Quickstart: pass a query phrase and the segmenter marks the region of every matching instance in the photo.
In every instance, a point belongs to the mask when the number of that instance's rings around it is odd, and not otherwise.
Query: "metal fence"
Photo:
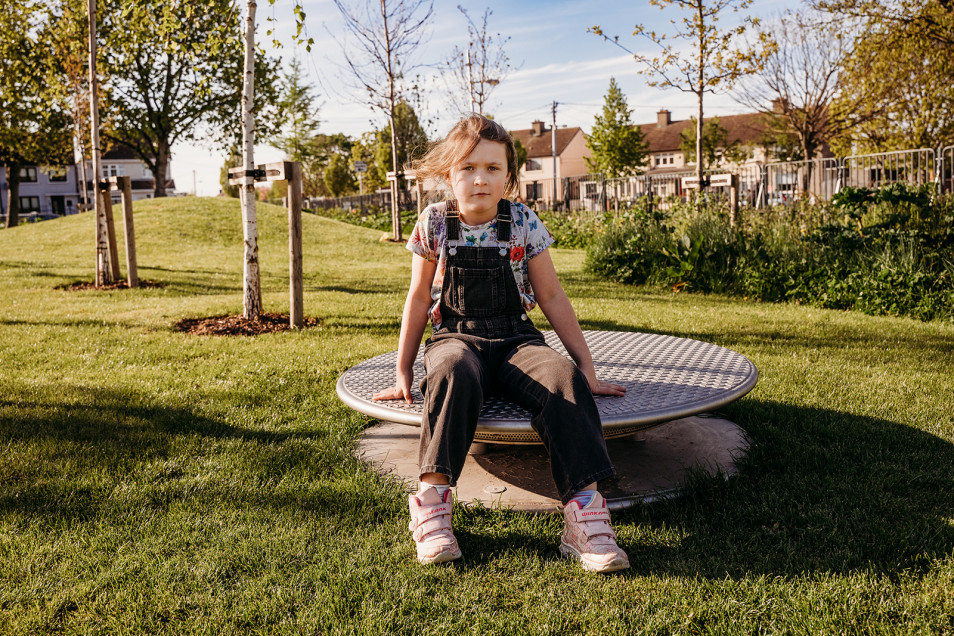
[[[922,149],[800,161],[745,165],[731,168],[715,168],[705,171],[708,176],[728,173],[734,175],[738,203],[757,208],[792,204],[802,199],[812,203],[827,201],[846,186],[876,188],[898,182],[913,185],[936,184],[939,193],[954,193],[954,145],[938,150]],[[536,208],[572,212],[602,212],[646,201],[663,209],[688,196],[682,179],[696,176],[695,171],[686,171],[640,175],[622,179],[608,179],[601,173],[522,181],[516,199]],[[363,209],[367,207],[390,208],[390,195],[389,191],[359,196],[307,199],[305,208],[323,208]],[[416,197],[413,191],[402,190],[399,207],[405,211],[415,209]],[[710,188],[711,197],[729,196],[729,187]]]
[[[360,195],[337,197],[312,197],[303,199],[303,208],[312,210],[321,209],[365,210],[370,209],[391,210],[391,192],[389,190]],[[398,206],[401,211],[416,210],[417,206],[415,191],[399,190]]]
[[[954,193],[954,146],[949,146],[940,150],[939,159],[938,180],[940,192]]]

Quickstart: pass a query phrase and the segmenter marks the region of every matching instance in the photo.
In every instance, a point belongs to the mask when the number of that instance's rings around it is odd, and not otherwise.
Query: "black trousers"
[[[524,317],[501,317],[499,329],[485,326],[496,321],[481,321],[481,335],[475,335],[472,329],[464,329],[465,333],[441,329],[426,342],[424,356],[426,376],[422,382],[425,412],[422,422],[419,457],[420,474],[439,473],[447,476],[455,486],[474,436],[480,411],[486,395],[498,394],[526,408],[532,413],[531,425],[540,437],[549,455],[553,478],[564,504],[586,485],[615,474],[608,455],[597,408],[585,376],[574,363],[545,344],[543,337]]]

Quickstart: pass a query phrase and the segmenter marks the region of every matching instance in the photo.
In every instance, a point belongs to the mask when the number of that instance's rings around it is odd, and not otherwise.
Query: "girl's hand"
[[[626,387],[612,383],[600,380],[594,376],[594,377],[588,379],[591,391],[595,395],[623,396],[626,391]]]
[[[411,382],[399,375],[394,386],[376,393],[372,397],[372,401],[387,400],[394,400],[403,399],[408,404],[413,403],[413,399],[410,386]]]

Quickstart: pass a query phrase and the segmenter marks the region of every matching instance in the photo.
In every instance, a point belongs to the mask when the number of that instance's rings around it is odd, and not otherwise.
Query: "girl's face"
[[[450,179],[451,187],[458,202],[460,211],[465,222],[469,225],[476,225],[489,221],[496,215],[497,205],[505,193],[508,167],[506,147],[503,143],[481,139],[473,151],[451,170]]]

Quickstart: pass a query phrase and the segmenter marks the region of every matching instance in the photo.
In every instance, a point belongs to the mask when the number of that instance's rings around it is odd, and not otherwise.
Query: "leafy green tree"
[[[897,150],[915,148],[934,148],[954,142],[954,38],[950,42],[924,37],[920,31],[924,21],[915,19],[910,22],[894,20],[871,20],[855,41],[853,51],[843,64],[844,85],[851,88],[842,92],[832,103],[833,114],[853,124],[835,136],[831,145],[840,154]],[[928,3],[923,10],[929,12],[934,3]],[[950,26],[954,31],[954,11]]]
[[[395,133],[392,137],[390,125],[378,131],[376,146],[374,152],[376,169],[380,179],[386,181],[386,173],[395,169],[392,157],[396,157],[398,165],[402,170],[411,161],[420,157],[427,151],[428,140],[425,130],[421,125],[415,112],[411,105],[405,101],[399,101],[394,110]],[[392,138],[394,150],[392,154]]]
[[[758,18],[746,14],[737,26],[724,28],[719,25],[719,20],[729,13],[745,12],[752,5],[752,0],[649,0],[651,4],[662,10],[675,8],[684,12],[681,21],[670,20],[675,30],[669,34],[649,30],[643,25],[636,25],[634,35],[643,36],[660,48],[659,54],[655,56],[632,52],[618,42],[618,37],[610,39],[597,24],[589,30],[633,54],[641,66],[640,72],[650,78],[647,83],[651,86],[670,87],[695,95],[697,103],[697,156],[705,156],[701,146],[704,135],[701,128],[704,117],[704,94],[729,88],[742,77],[759,69],[774,44],[760,34],[757,46],[743,46],[740,40],[749,28],[758,27]],[[697,165],[697,177],[702,183],[705,166],[702,160]]]
[[[514,139],[514,143],[517,166],[519,171],[525,165],[528,158],[528,150],[522,143],[519,139]]]
[[[300,60],[296,56],[292,61],[289,70],[284,73],[283,90],[278,105],[282,125],[280,130],[272,141],[272,145],[283,151],[288,160],[302,163],[304,173],[315,167],[315,152],[318,148],[315,141],[319,128],[318,111],[313,86],[304,82]],[[303,181],[307,178],[303,173]]]
[[[165,178],[173,144],[182,141],[205,139],[225,146],[236,139],[243,73],[240,16],[231,0],[194,0],[182,5],[171,4],[165,0],[139,0],[132,2],[110,1],[110,13],[105,20],[101,48],[110,82],[104,85],[104,138],[128,147],[149,167],[155,179],[155,197],[166,195]],[[259,115],[258,139],[267,138],[275,129],[267,124],[278,121],[276,116],[260,116],[274,107],[278,99],[273,79],[277,73],[277,62],[258,53],[255,68],[255,108]]]
[[[351,151],[351,165],[358,161],[364,161],[369,169],[361,176],[361,187],[364,193],[370,193],[386,186],[386,182],[381,177],[382,172],[376,167],[375,150],[377,146],[377,132],[370,131],[365,133],[353,143]]]
[[[240,194],[240,185],[233,185],[229,183],[229,170],[242,165],[242,154],[240,146],[236,143],[231,148],[220,171],[220,184],[223,195],[233,198],[239,198]]]
[[[71,163],[72,156],[70,107],[57,88],[62,69],[56,56],[52,55],[53,17],[43,3],[30,0],[15,0],[6,4],[0,14],[0,57],[6,66],[0,76],[0,166],[5,166],[8,191],[7,227],[17,226],[19,214],[20,169],[29,166],[60,165]]]
[[[625,96],[616,83],[615,78],[611,78],[601,114],[596,116],[594,126],[586,142],[593,156],[585,159],[590,170],[614,178],[636,174],[646,162],[649,150],[641,128],[630,121],[631,112]]]
[[[306,161],[303,165],[305,175],[303,179],[305,188],[304,192],[306,196],[327,196],[331,195],[325,184],[324,173],[333,157],[338,156],[349,158],[354,141],[348,136],[342,133],[324,134],[319,133],[313,136],[308,143],[305,153]]]
[[[324,182],[327,189],[330,194],[335,197],[344,195],[354,191],[356,187],[356,181],[348,160],[343,154],[335,154],[331,158],[323,173]]]

